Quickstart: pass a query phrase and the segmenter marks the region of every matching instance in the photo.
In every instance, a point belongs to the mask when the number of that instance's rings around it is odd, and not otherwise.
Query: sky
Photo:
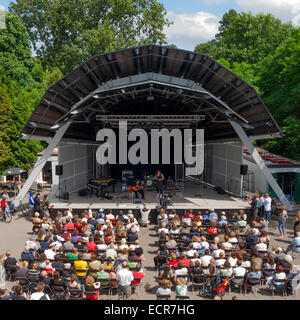
[[[255,14],[260,12],[267,13],[271,13],[276,17],[285,22],[290,21],[300,26],[300,0],[157,0],[162,3],[167,11],[167,18],[174,23],[164,30],[167,36],[167,40],[169,44],[174,44],[179,48],[193,51],[196,45],[213,39],[215,35],[218,31],[219,23],[224,13],[228,12],[230,9],[234,9],[238,12],[251,12]],[[0,0],[0,6],[6,10],[11,0]]]

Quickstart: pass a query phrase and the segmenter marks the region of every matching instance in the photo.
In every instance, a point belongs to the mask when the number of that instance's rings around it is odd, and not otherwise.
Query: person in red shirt
[[[192,220],[195,218],[195,214],[194,216],[193,211],[192,209],[189,209],[186,215],[188,215],[186,216]]]
[[[185,259],[185,254],[182,252],[180,255],[180,261],[179,259],[178,264],[181,263],[183,267],[189,267],[191,262],[191,260],[186,258]]]
[[[171,260],[167,263],[174,268],[177,268],[178,264],[178,262],[177,257],[175,253],[172,253],[171,256]]]
[[[3,195],[1,202],[1,208],[3,219],[2,217],[3,221],[6,221],[6,212],[7,198],[4,196]]]
[[[136,285],[141,283],[142,279],[143,277],[144,279],[144,272],[143,274],[141,264],[138,263],[136,266],[136,270],[131,271],[133,275],[134,279],[131,283],[132,285]]]
[[[74,228],[74,223],[71,222],[70,219],[67,219],[66,222],[65,226],[64,224],[65,229],[69,230],[73,230]]]
[[[82,231],[82,220],[80,219],[79,218],[75,224],[74,222],[74,226],[78,231],[80,234]]]
[[[91,237],[89,237],[89,242],[86,243],[86,248],[87,246],[88,251],[95,250],[97,250],[97,246],[95,242],[94,243],[94,239],[91,235]]]

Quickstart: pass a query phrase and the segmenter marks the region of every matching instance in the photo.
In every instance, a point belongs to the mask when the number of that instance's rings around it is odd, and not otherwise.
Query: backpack
[[[39,300],[48,300],[47,296],[46,295],[45,293]]]

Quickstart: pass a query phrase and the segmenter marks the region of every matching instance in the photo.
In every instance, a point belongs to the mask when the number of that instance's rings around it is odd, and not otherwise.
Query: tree
[[[157,43],[162,44],[166,43],[166,38],[163,32],[164,27],[169,25],[163,5],[156,0],[40,0],[18,0],[10,5],[9,10],[20,17],[28,32],[32,46],[45,67],[58,67],[65,74],[70,71],[93,55],[145,43]]]
[[[228,60],[231,66],[235,63],[240,63],[255,64],[274,52],[292,33],[295,27],[290,23],[283,23],[270,14],[262,14],[254,15],[243,12],[239,14],[235,10],[231,10],[224,14],[220,23],[219,32],[212,41],[196,46],[195,52],[205,53],[216,59],[224,59]]]
[[[300,73],[300,29],[296,29],[293,34],[282,46],[278,47],[274,55],[265,59],[261,64],[261,75],[258,84],[262,92],[262,98],[281,127],[285,136],[283,138],[265,142],[264,146],[273,152],[298,160],[300,160]]]
[[[6,13],[5,22],[5,28],[0,29],[0,66],[6,71],[7,75],[15,79],[19,82],[24,85],[32,82],[31,70],[34,65],[34,60],[31,55],[31,52],[29,38],[25,28],[22,23],[19,17],[14,15],[10,13]]]

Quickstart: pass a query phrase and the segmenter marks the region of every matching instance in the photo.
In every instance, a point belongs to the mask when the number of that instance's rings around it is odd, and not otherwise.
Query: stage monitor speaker
[[[55,174],[58,176],[62,176],[63,174],[63,165],[56,165],[55,170]]]
[[[243,175],[247,175],[248,173],[248,165],[244,165],[242,164],[240,168],[240,174]]]

